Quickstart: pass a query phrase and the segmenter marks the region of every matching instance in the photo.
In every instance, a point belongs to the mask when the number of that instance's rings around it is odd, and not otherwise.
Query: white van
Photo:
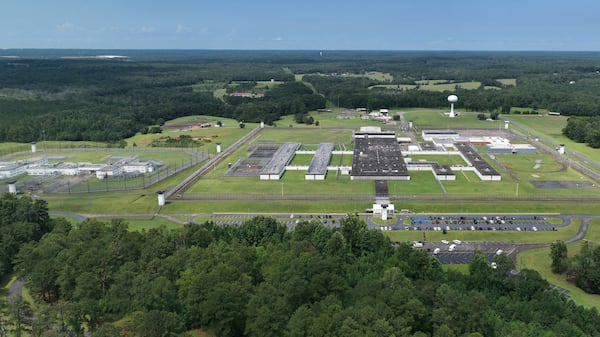
[[[439,253],[441,249],[440,248],[436,248],[433,250],[433,254],[435,255],[439,254]]]
[[[457,245],[453,244],[448,247],[448,251],[452,252],[453,251],[454,251],[456,246]]]
[[[453,243],[457,245],[459,245],[463,242],[461,241],[456,239],[452,241],[454,242]]]

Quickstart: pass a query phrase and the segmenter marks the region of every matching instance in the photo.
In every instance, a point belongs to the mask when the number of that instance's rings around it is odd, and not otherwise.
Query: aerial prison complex
[[[427,130],[422,132],[422,137],[427,142],[413,143],[409,138],[397,137],[394,132],[383,131],[378,127],[362,127],[353,136],[354,150],[336,149],[333,143],[320,143],[316,150],[301,150],[302,143],[288,142],[280,145],[266,144],[262,147],[258,145],[249,158],[243,159],[230,168],[230,175],[258,175],[261,180],[280,180],[286,170],[306,171],[305,180],[324,180],[329,170],[337,174],[350,175],[351,180],[410,180],[409,171],[431,170],[437,180],[456,180],[455,171],[473,171],[482,181],[501,181],[501,176],[477,151],[473,145],[485,145],[489,154],[510,153],[535,153],[536,148],[528,144],[511,144],[507,139],[500,137],[463,137],[456,132],[447,130]],[[464,160],[465,165],[448,166],[432,162],[418,161],[412,162],[410,155],[458,155]],[[310,165],[290,165],[296,154],[308,154],[313,155]],[[330,162],[333,155],[352,156],[352,166],[346,166]]]

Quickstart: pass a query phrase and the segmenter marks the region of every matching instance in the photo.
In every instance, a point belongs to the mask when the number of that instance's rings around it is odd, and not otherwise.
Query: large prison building
[[[464,160],[470,165],[475,168],[475,172],[481,180],[488,181],[501,181],[501,176],[498,171],[491,166],[488,162],[484,160],[474,148],[468,143],[461,142],[459,143],[455,143],[455,146],[460,153]]]
[[[300,148],[301,144],[297,142],[287,142],[280,146],[274,154],[272,158],[268,163],[263,169],[260,174],[260,180],[279,180],[283,174],[287,165],[290,163],[294,156],[296,151]]]
[[[305,180],[324,180],[327,172],[328,165],[331,159],[333,148],[334,150],[334,143],[320,143],[317,149],[305,176]]]
[[[351,176],[351,180],[411,180],[407,168],[402,155],[401,150],[394,132],[374,132],[370,131],[355,133],[354,138],[354,149]]]

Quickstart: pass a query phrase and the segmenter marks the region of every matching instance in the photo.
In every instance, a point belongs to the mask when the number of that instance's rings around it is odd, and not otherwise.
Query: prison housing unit
[[[320,143],[314,155],[310,165],[305,176],[305,180],[325,180],[326,175],[328,167],[332,154],[334,147],[334,143]]]
[[[294,156],[297,149],[299,149],[301,144],[296,142],[287,142],[280,146],[266,166],[263,169],[260,174],[260,180],[279,180],[285,171],[286,166],[290,163]]]
[[[426,161],[410,161],[410,157],[405,159],[408,171],[431,171],[437,180],[447,181],[451,181],[456,180],[456,176],[451,167],[447,165],[442,165],[436,162]]]
[[[141,161],[135,157],[125,157],[112,164],[75,163],[65,162],[49,163],[48,158],[41,158],[29,159],[25,161],[6,163],[0,163],[0,179],[15,177],[24,174],[35,176],[80,175],[96,174],[98,179],[103,179],[112,176],[118,176],[126,173],[135,174],[140,174],[152,172],[158,167],[163,165],[161,162],[152,160],[148,161]]]
[[[452,181],[456,180],[456,175],[448,165],[443,165],[436,163],[432,164],[432,168],[434,175],[437,180],[446,181]]]
[[[486,148],[488,153],[499,154],[536,154],[537,152],[536,148],[529,144],[521,144],[499,143],[493,143],[491,144],[486,144]]]
[[[354,149],[351,176],[351,180],[410,180],[410,177],[394,132],[381,132],[379,128],[366,127],[354,135]]]
[[[459,143],[455,143],[455,146],[460,153],[463,159],[471,166],[475,169],[474,172],[478,175],[481,180],[486,181],[501,181],[501,176],[496,169],[495,169],[479,155],[479,153],[468,143],[461,142]]]

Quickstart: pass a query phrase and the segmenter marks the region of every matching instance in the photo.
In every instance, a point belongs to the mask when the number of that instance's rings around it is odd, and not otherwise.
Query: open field
[[[593,160],[600,162],[600,149],[595,149],[590,147],[583,143],[577,143],[571,140],[562,134],[562,129],[566,126],[568,117],[562,116],[530,115],[502,115],[502,118],[508,120],[521,124],[541,135],[550,139],[556,143],[561,144],[565,144],[566,148],[580,153]],[[525,132],[526,136],[529,133]]]
[[[300,124],[296,123],[293,116],[285,116],[274,124],[278,127],[289,127],[290,124],[294,128],[320,129],[334,127],[340,127],[355,128],[357,129],[361,126],[383,126],[381,122],[373,120],[362,120],[360,114],[351,110],[333,108],[331,112],[310,112],[309,115],[313,117],[314,120],[319,122],[319,126],[314,125]]]
[[[107,218],[98,218],[98,220],[107,222],[113,219],[118,219],[122,220],[128,224],[128,231],[138,231],[147,230],[164,227],[167,230],[172,230],[181,229],[183,226],[179,224],[160,217],[147,217],[129,217]]]
[[[511,85],[516,86],[517,84],[517,79],[515,78],[508,78],[504,79],[498,79],[496,80],[504,85]]]
[[[412,162],[427,161],[431,161],[436,162],[439,164],[443,164],[453,166],[465,166],[467,165],[461,156],[457,155],[410,155],[409,158],[411,158]]]
[[[188,116],[164,123],[168,129],[159,134],[143,134],[139,133],[132,137],[126,140],[129,147],[145,147],[149,147],[153,140],[168,136],[172,138],[176,138],[180,135],[187,135],[199,141],[201,143],[196,145],[198,150],[206,149],[209,153],[216,153],[216,146],[214,143],[220,142],[224,148],[230,145],[259,125],[255,123],[247,123],[245,128],[239,128],[237,121],[230,119],[216,117],[202,116]],[[179,124],[193,123],[203,122],[201,121],[215,123],[220,120],[223,123],[223,127],[193,128],[172,129],[172,127]]]
[[[394,78],[392,74],[383,72],[373,71],[362,73],[353,73],[331,74],[323,74],[319,73],[309,74],[294,74],[296,81],[302,80],[302,77],[306,75],[318,75],[322,76],[345,77],[362,77],[371,79],[376,81],[387,82],[391,82]]]
[[[473,90],[477,89],[481,86],[481,82],[474,81],[468,82],[449,82],[445,80],[424,80],[420,81],[415,81],[416,84],[413,85],[409,84],[382,84],[376,85],[369,87],[370,89],[377,88],[382,88],[396,90],[407,90],[416,89],[423,90],[445,92],[443,91],[454,92],[458,88],[469,90]],[[500,88],[494,87],[484,87],[487,89],[498,89]]]
[[[450,118],[444,115],[444,112],[449,112],[450,109],[439,110],[423,109],[418,110],[408,109],[405,110],[404,118],[408,121],[413,121],[414,126],[420,129],[441,129],[464,128],[491,129],[500,129],[504,127],[504,123],[501,121],[482,121],[477,119],[478,112],[464,112],[460,111],[460,100],[457,109],[456,105],[454,110],[460,113],[460,117]]]
[[[325,181],[307,181],[304,179],[305,171],[287,171],[279,181],[260,181],[258,177],[222,177],[211,175],[201,179],[187,192],[192,194],[209,196],[217,194],[225,196],[229,195],[236,196],[263,194],[274,196],[297,195],[328,195],[333,193],[347,195],[374,195],[374,186],[372,181],[354,181],[350,182],[349,176],[340,176],[336,178],[335,173],[328,173]]]

